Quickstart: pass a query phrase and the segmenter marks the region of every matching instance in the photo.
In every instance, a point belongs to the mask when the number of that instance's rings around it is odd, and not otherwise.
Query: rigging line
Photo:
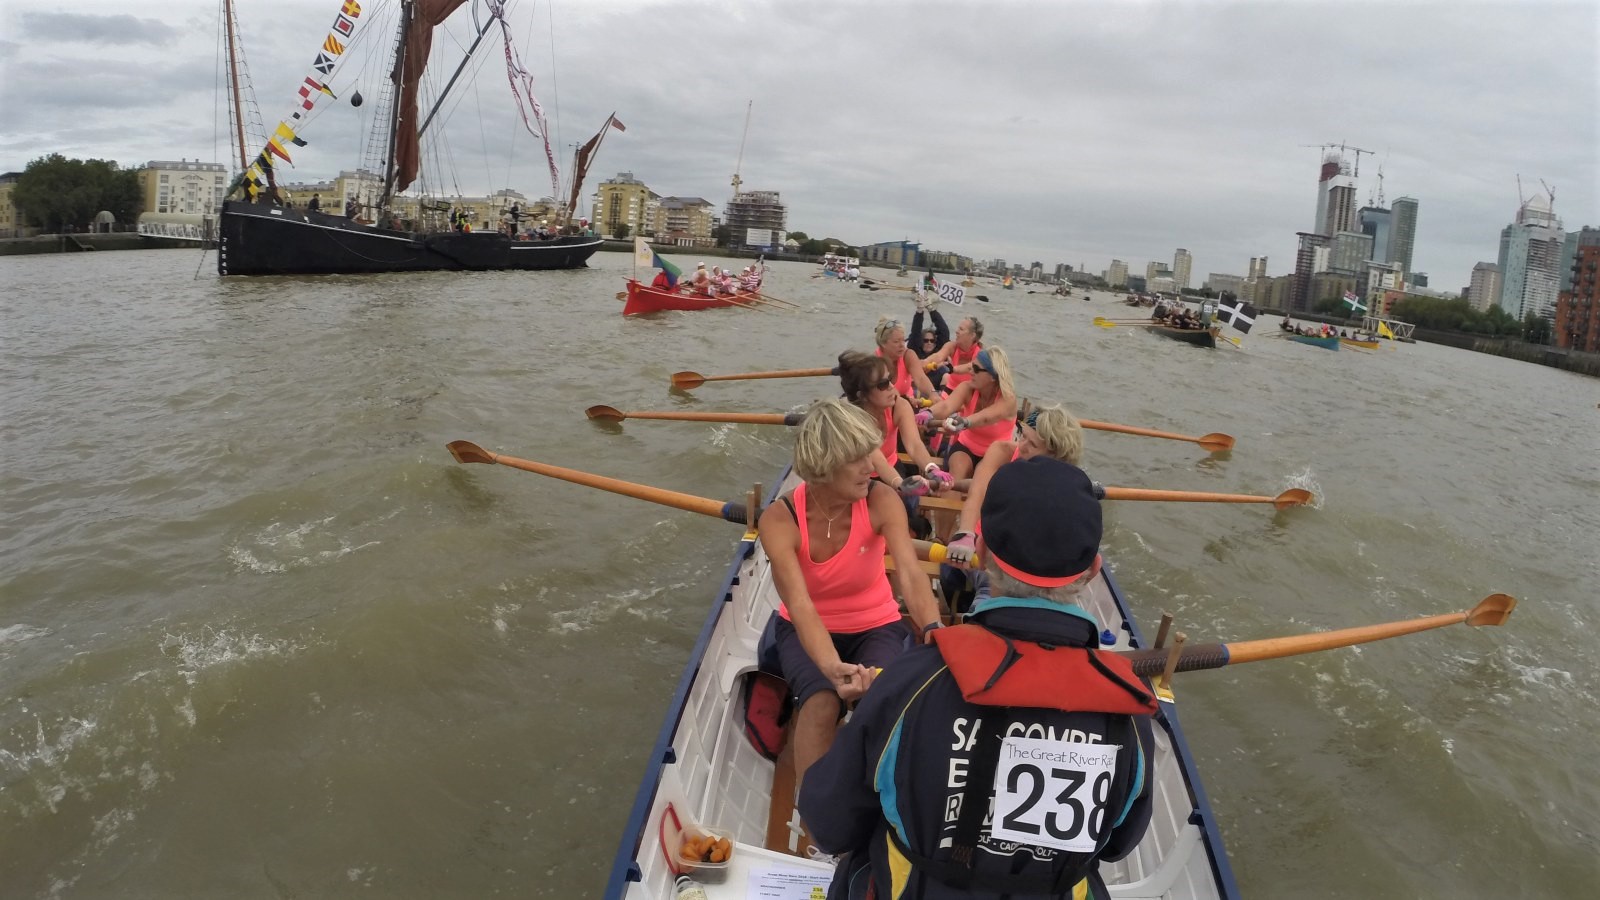
[[[546,3],[549,24],[551,85],[556,124],[556,147],[562,146],[560,127],[561,116],[559,102],[559,92],[557,80],[556,54],[554,36],[553,10],[554,3]],[[559,193],[559,184],[557,188]]]

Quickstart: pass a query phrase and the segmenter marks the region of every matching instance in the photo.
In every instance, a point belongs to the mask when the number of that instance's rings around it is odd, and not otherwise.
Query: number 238
[[[1087,824],[1087,838],[1097,843],[1105,832],[1105,817],[1111,779],[1111,772],[1100,771],[1086,791],[1087,773],[1073,769],[1053,768],[1047,773],[1035,765],[1023,764],[1012,767],[1006,785],[1006,792],[1015,796],[1023,792],[1023,782],[1028,781],[1027,792],[1021,803],[1002,817],[1002,826],[1008,830],[1036,835],[1042,832],[1059,841],[1069,841],[1079,838]],[[1053,802],[1055,808],[1044,814],[1041,827],[1035,808],[1048,789],[1058,789]],[[1066,823],[1061,822],[1065,813]]]

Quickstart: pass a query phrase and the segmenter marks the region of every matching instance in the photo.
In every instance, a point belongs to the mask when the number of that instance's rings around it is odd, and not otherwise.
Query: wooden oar
[[[457,440],[448,444],[448,449],[458,463],[499,464],[547,476],[741,524],[748,524],[744,502],[724,503],[709,499],[524,459],[492,453],[469,441]]]
[[[1103,490],[1105,499],[1114,500],[1194,502],[1243,503],[1271,503],[1279,510],[1308,503],[1314,498],[1310,491],[1302,489],[1288,489],[1276,496],[1147,489],[1106,486]]]
[[[446,445],[458,463],[498,464],[683,510],[743,525],[749,525],[746,503],[742,502],[724,502],[533,461],[489,452],[471,441],[457,440]],[[936,565],[946,558],[946,545],[913,539],[919,559]]]
[[[803,418],[803,414],[795,413],[784,414],[764,413],[697,412],[624,412],[608,405],[595,405],[584,410],[588,419],[606,422],[620,422],[626,419],[644,419],[723,423],[781,425],[797,426]]]
[[[800,304],[762,292],[758,292],[758,296],[762,299],[773,302],[786,305],[798,309],[802,308]]]
[[[1236,440],[1231,436],[1223,433],[1209,433],[1199,437],[1195,437],[1151,429],[1083,419],[1078,419],[1082,428],[1192,442],[1211,452],[1233,449]]]
[[[834,368],[813,368],[801,369],[705,376],[693,371],[683,371],[675,373],[671,376],[672,387],[681,389],[692,389],[710,381],[745,380],[762,379],[835,376],[839,373]]]
[[[1186,646],[1180,651],[1176,672],[1218,668],[1229,665],[1300,655],[1375,641],[1456,624],[1466,624],[1474,627],[1499,626],[1507,620],[1517,604],[1516,598],[1497,592],[1484,598],[1472,610],[1401,621],[1323,632],[1252,641]],[[1160,675],[1164,671],[1170,650],[1153,648],[1124,652],[1138,674],[1146,676]]]

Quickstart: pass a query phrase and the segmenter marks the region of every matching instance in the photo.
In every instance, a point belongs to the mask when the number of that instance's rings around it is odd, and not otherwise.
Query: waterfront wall
[[[0,239],[0,256],[54,253],[69,253],[104,250],[200,248],[200,241],[165,237],[128,232],[115,233],[50,234],[24,238]]]
[[[1569,350],[1552,346],[1532,344],[1509,338],[1427,330],[1419,328],[1414,331],[1415,339],[1562,369],[1600,378],[1600,354]]]

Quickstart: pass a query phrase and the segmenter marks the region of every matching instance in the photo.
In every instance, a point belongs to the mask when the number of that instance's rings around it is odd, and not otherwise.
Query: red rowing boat
[[[659,289],[635,280],[629,280],[623,315],[635,315],[666,310],[692,311],[735,306],[748,308],[759,296],[757,292],[740,291],[732,295],[708,297],[696,293]]]

